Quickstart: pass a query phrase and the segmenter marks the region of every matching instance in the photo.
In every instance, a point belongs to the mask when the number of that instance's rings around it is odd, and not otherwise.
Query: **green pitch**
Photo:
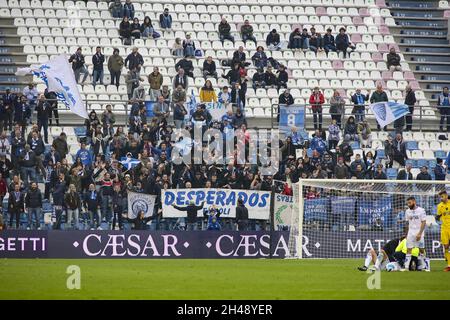
[[[432,272],[381,273],[381,290],[368,290],[366,281],[370,275],[355,269],[363,260],[192,260],[47,260],[31,259],[27,260],[1,259],[0,264],[1,283],[0,288],[0,299],[236,299],[421,299],[450,299],[450,273],[443,273],[444,261],[432,261]],[[69,265],[78,265],[81,271],[81,290],[69,290],[66,286],[67,277],[66,270]]]

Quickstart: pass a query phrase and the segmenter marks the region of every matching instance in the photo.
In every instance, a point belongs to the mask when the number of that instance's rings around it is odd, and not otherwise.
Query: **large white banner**
[[[206,109],[208,110],[212,117],[212,120],[219,121],[219,122],[222,121],[222,117],[226,114],[226,109],[225,105],[219,102],[220,103],[216,103],[210,102],[212,103],[206,103]]]
[[[163,217],[168,218],[173,218],[186,217],[186,211],[177,210],[173,205],[182,207],[186,206],[193,200],[197,206],[204,202],[204,209],[198,211],[198,217],[203,216],[204,210],[208,210],[214,204],[220,210],[222,218],[236,218],[236,211],[237,201],[240,197],[249,211],[249,219],[256,219],[267,220],[270,216],[270,192],[266,191],[237,190],[227,189],[170,189],[162,192],[163,212]]]
[[[132,219],[136,218],[139,211],[144,211],[146,217],[152,216],[156,199],[156,195],[151,195],[140,193],[132,192],[128,192],[128,218]]]
[[[81,98],[75,79],[74,73],[69,63],[66,55],[62,54],[51,59],[41,65],[32,65],[27,68],[21,68],[17,70],[16,75],[25,75],[31,73],[35,76],[40,78],[46,83],[47,87],[50,92],[55,92],[58,98],[74,113],[84,118],[88,118],[86,107]]]

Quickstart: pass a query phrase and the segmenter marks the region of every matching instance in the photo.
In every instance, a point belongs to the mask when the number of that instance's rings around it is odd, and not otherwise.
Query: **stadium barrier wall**
[[[0,258],[64,258],[68,259],[91,258],[191,258],[259,258],[286,258],[290,252],[288,247],[289,231],[276,231],[272,233],[263,231],[255,232],[187,231],[163,232],[131,231],[33,231],[20,230],[0,232]],[[303,258],[363,258],[368,249],[372,247],[378,250],[388,241],[387,236],[393,238],[400,235],[371,231],[340,232],[336,231],[319,231],[303,230]],[[426,238],[427,255],[431,258],[442,258],[442,248],[439,241],[439,233],[427,233]]]

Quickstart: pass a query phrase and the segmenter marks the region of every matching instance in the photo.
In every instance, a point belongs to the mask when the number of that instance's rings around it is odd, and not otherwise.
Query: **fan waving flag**
[[[21,68],[17,70],[16,75],[21,76],[32,73],[35,76],[43,80],[50,92],[55,92],[59,100],[60,100],[74,113],[82,117],[87,119],[88,115],[85,104],[83,102],[76,83],[74,73],[68,61],[67,55],[62,54],[51,59],[41,65],[32,65],[27,68]]]
[[[189,104],[189,114],[191,115],[195,112],[197,105],[196,99],[193,88],[191,91],[191,98]]]
[[[393,122],[397,119],[409,113],[409,109],[407,105],[393,102],[381,102],[370,105],[370,107],[375,116],[377,121],[381,127],[383,127]]]

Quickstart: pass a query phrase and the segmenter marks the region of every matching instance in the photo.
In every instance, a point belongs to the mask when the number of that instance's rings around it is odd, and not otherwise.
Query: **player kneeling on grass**
[[[424,241],[426,222],[426,214],[425,210],[417,205],[415,197],[409,197],[407,200],[407,204],[408,208],[405,212],[405,217],[407,224],[408,231],[406,238],[407,253],[406,254],[404,266],[400,271],[408,271],[410,267],[411,260],[412,254],[412,249],[418,246],[420,253],[418,259],[419,264],[416,269],[421,270],[430,271],[428,260],[425,262],[425,241]]]
[[[448,198],[448,195],[446,191],[441,191],[439,194],[441,201],[437,207],[437,213],[436,220],[441,220],[442,223],[441,228],[441,242],[444,248],[444,253],[447,263],[447,267],[443,270],[446,272],[450,272],[450,212],[450,202]]]

